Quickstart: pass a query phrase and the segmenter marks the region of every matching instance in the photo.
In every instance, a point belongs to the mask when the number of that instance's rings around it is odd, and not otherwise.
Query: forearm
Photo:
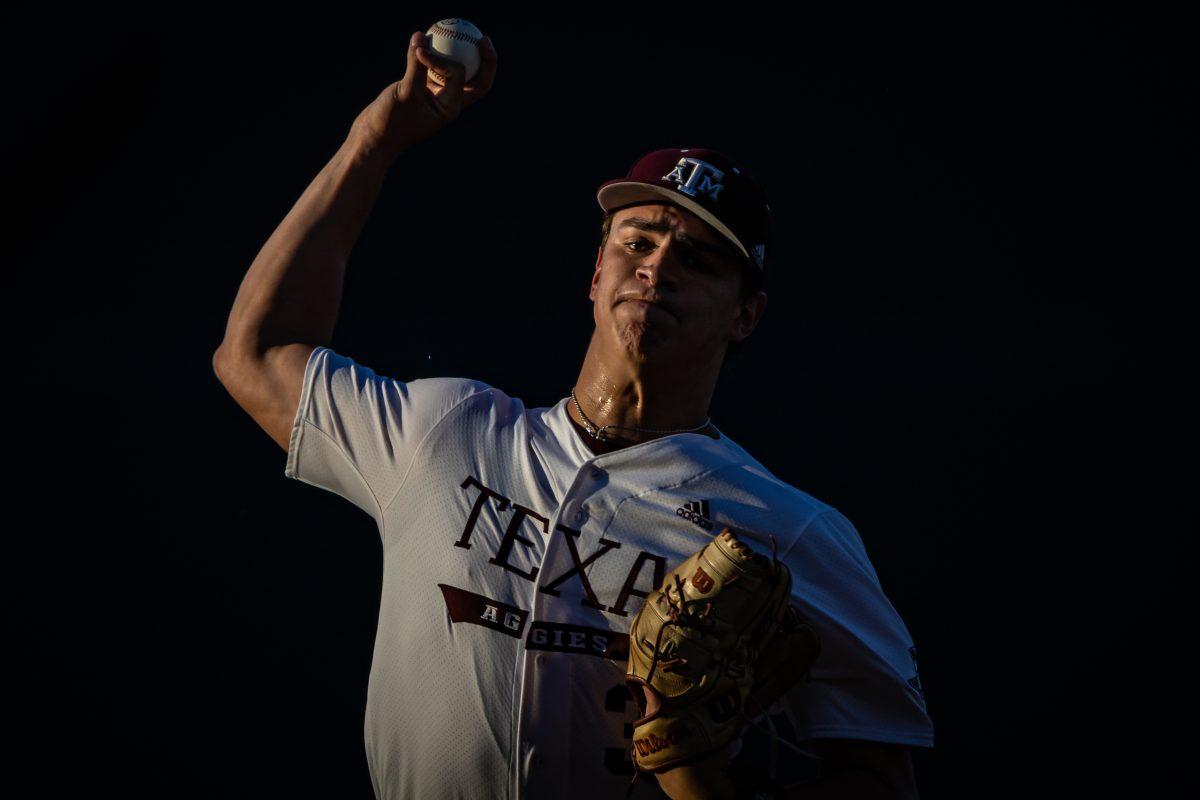
[[[337,317],[349,255],[380,192],[392,155],[371,147],[355,128],[324,168],[316,176],[260,250],[241,283],[227,323],[222,349],[260,355],[271,346],[294,343],[325,344],[330,341]]]
[[[869,772],[858,770],[847,770],[842,772],[823,776],[819,779],[784,789],[785,800],[916,800],[915,786],[910,792],[881,781],[879,777]],[[691,773],[681,768],[668,773],[669,777],[659,776],[659,786],[673,800],[734,800],[739,796],[735,784],[722,774],[714,773]]]
[[[898,746],[852,740],[838,740],[838,744],[831,744],[831,740],[809,740],[808,747],[822,751],[819,777],[785,789],[775,784],[774,790],[788,800],[917,800],[918,794],[911,758],[906,749]],[[724,750],[708,758],[658,774],[659,787],[673,800],[726,800],[755,795],[746,787],[767,782],[766,776],[752,768],[741,768],[741,773],[728,763],[728,751]]]
[[[916,789],[911,794],[883,782],[876,776],[864,771],[848,770],[837,774],[823,776],[818,780],[785,789],[784,795],[787,800],[917,800]],[[659,776],[659,787],[673,800],[734,800],[738,797],[737,787],[723,775],[686,775],[684,770],[672,770],[677,773],[666,780]]]
[[[785,791],[786,800],[917,800],[916,789],[894,785],[884,781],[877,775],[868,771],[850,769],[841,772],[823,776],[815,781],[791,787]]]

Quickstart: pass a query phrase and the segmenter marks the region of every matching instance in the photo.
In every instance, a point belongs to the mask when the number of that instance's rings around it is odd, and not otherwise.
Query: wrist
[[[686,767],[679,767],[675,769],[657,776],[659,787],[671,800],[738,800],[737,788],[726,772],[697,774]]]
[[[764,769],[744,764],[730,764],[729,769],[729,777],[735,789],[735,800],[786,800],[790,795],[790,791],[776,781]]]
[[[343,145],[355,160],[364,163],[370,163],[386,169],[408,146],[395,142],[387,142],[374,132],[359,124],[354,124],[351,129]]]
[[[737,800],[737,790],[729,770],[729,748],[728,746],[708,756],[656,774],[659,787],[673,800]]]

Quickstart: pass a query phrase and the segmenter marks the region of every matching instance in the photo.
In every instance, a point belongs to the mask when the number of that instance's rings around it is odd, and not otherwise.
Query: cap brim
[[[681,193],[665,187],[641,182],[616,180],[602,184],[597,193],[597,200],[605,212],[641,202],[655,202],[665,200],[683,207],[702,219],[735,245],[744,258],[750,258],[747,250],[729,228],[720,222],[710,211]]]

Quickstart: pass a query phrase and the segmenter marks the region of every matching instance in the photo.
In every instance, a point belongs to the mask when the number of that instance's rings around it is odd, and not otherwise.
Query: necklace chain
[[[696,432],[710,425],[711,418],[707,418],[701,425],[692,428],[668,430],[650,429],[609,424],[597,427],[587,416],[583,411],[576,397],[574,386],[571,391],[571,398],[583,421],[584,428],[593,438],[607,442],[609,438],[605,431],[610,428],[636,431],[644,433],[661,434],[687,433]]]

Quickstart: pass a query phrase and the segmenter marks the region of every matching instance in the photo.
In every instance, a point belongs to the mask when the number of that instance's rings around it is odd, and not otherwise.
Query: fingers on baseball
[[[466,86],[466,93],[479,96],[488,92],[491,88],[494,82],[497,66],[497,54],[489,36],[485,36],[478,42],[478,48],[480,55],[480,65],[477,73]]]
[[[417,30],[410,37],[406,60],[406,71],[401,83],[402,88],[409,89],[414,86],[425,86],[427,78],[427,67],[418,57],[418,48],[426,44],[425,34]]]
[[[465,66],[459,62],[434,51],[423,43],[416,51],[417,58],[426,67],[435,83],[444,87],[448,90],[460,91],[465,81]]]

